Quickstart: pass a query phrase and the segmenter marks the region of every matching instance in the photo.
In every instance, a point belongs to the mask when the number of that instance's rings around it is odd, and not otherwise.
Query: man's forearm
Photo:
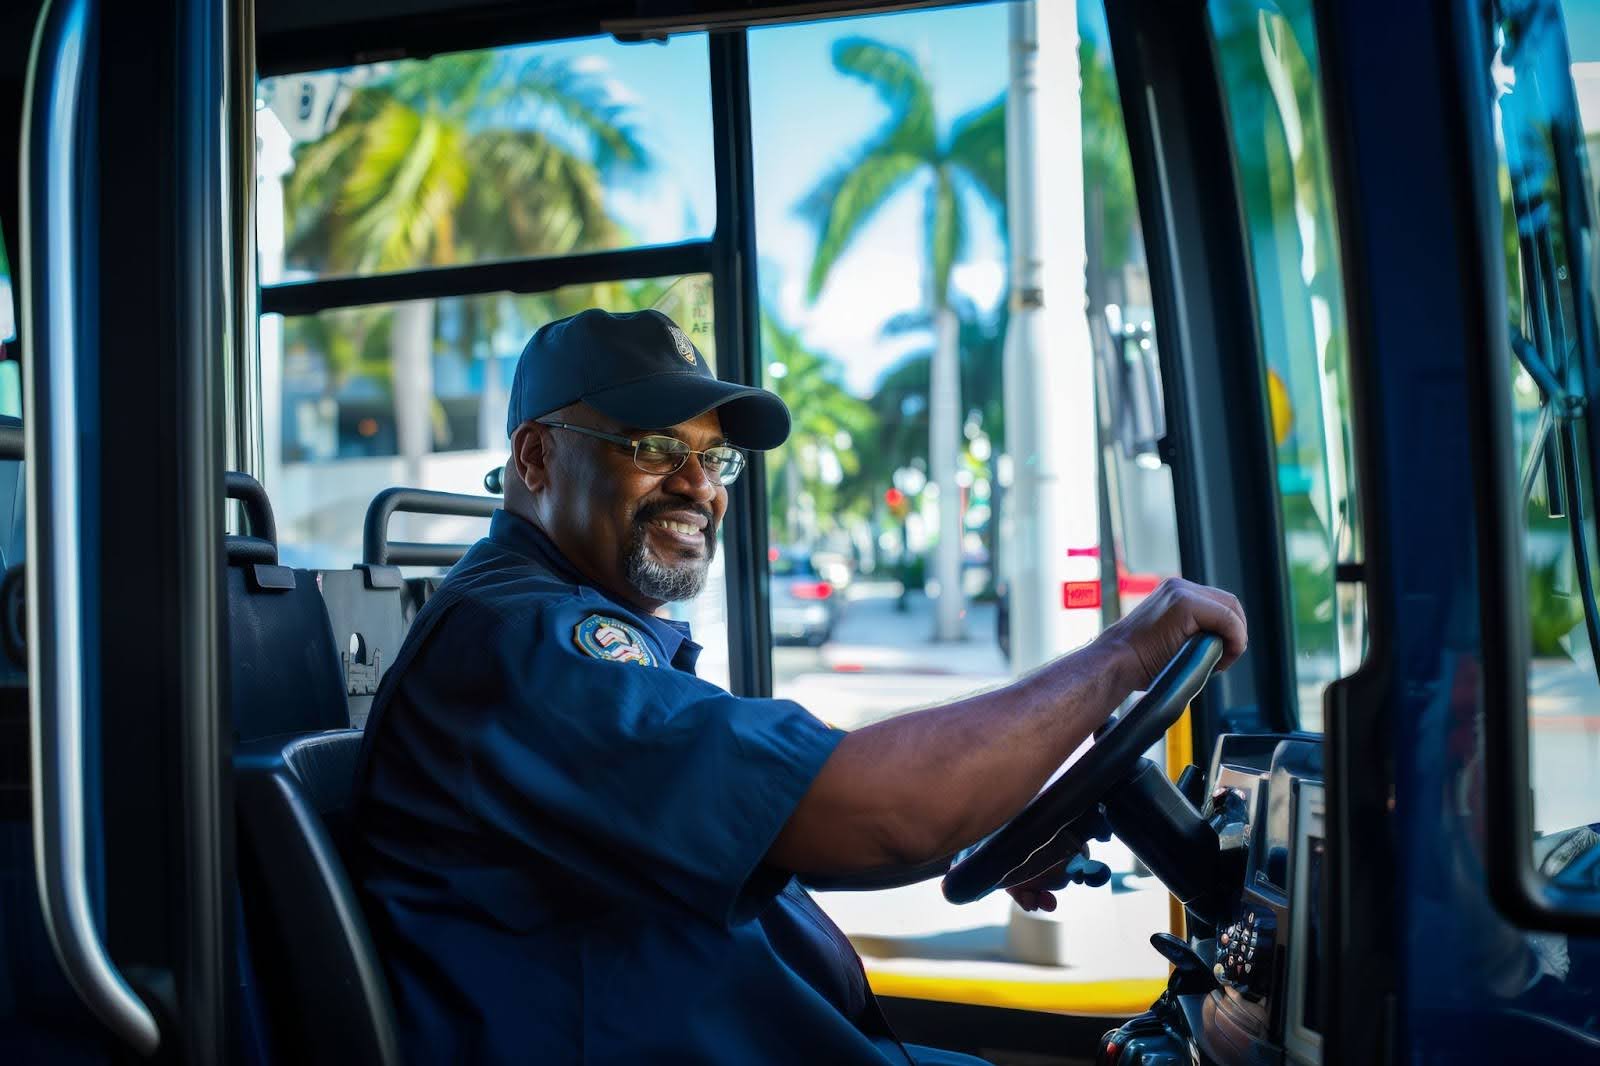
[[[1133,687],[1134,670],[1121,646],[1103,640],[998,690],[877,723],[848,735],[834,752],[771,851],[773,862],[812,875],[846,874],[883,867],[913,867],[948,856],[984,836],[1015,815]]]

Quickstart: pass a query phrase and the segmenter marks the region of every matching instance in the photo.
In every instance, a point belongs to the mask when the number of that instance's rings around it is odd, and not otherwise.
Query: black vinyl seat
[[[232,708],[236,739],[241,742],[272,735],[299,733],[349,727],[350,721],[340,676],[340,661],[326,607],[311,573],[278,565],[275,528],[265,491],[256,480],[238,472],[227,474],[227,495],[243,502],[251,534],[226,537]]]
[[[265,1021],[266,1057],[274,1061],[319,1064],[391,1064],[400,1062],[393,1009],[379,959],[342,857],[361,731],[347,728],[346,676],[317,579],[311,572],[278,566],[275,529],[264,489],[245,474],[228,474],[227,494],[244,503],[250,534],[227,537],[232,712],[236,737],[233,763],[239,847],[239,879],[244,928],[240,966],[242,1000]],[[399,581],[392,588],[395,623],[399,624]]]
[[[241,880],[253,890],[245,893],[245,912],[254,963],[278,1059],[285,1062],[355,1066],[401,1062],[392,1004],[380,961],[341,856],[361,731],[338,730],[286,738],[266,738],[239,746],[233,759],[239,820]]]

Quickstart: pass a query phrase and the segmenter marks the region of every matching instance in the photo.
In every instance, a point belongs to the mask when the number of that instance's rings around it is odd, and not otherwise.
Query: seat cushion
[[[247,930],[276,1047],[288,1061],[336,1064],[396,1063],[400,1061],[392,1007],[383,971],[337,842],[342,837],[362,733],[353,729],[242,743],[235,751],[235,782],[239,819],[240,861]]]

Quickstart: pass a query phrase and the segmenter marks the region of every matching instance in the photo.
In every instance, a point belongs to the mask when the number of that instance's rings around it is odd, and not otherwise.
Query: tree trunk
[[[939,534],[936,548],[935,573],[939,590],[936,606],[936,639],[944,642],[963,639],[964,594],[961,582],[962,539],[963,535],[960,490],[955,478],[959,462],[962,418],[959,379],[958,317],[952,308],[942,307],[935,312],[936,343],[930,370],[929,421],[930,480],[938,486]]]
[[[398,451],[404,462],[405,477],[408,484],[419,487],[423,481],[422,463],[432,446],[432,410],[434,397],[432,355],[434,324],[434,305],[432,301],[418,300],[396,305],[391,344],[393,355],[393,389]]]

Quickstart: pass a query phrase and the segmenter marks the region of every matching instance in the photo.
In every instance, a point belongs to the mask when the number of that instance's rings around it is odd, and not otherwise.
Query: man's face
[[[550,479],[540,505],[541,523],[563,554],[583,573],[605,589],[652,610],[664,602],[691,598],[702,589],[716,546],[716,535],[727,506],[727,488],[703,470],[698,456],[690,455],[680,469],[668,475],[652,474],[636,468],[629,448],[558,428],[547,428],[550,439]],[[698,451],[726,442],[715,410],[670,428],[654,429],[622,426],[584,405],[571,410],[559,420],[635,439],[648,434],[676,437]]]

